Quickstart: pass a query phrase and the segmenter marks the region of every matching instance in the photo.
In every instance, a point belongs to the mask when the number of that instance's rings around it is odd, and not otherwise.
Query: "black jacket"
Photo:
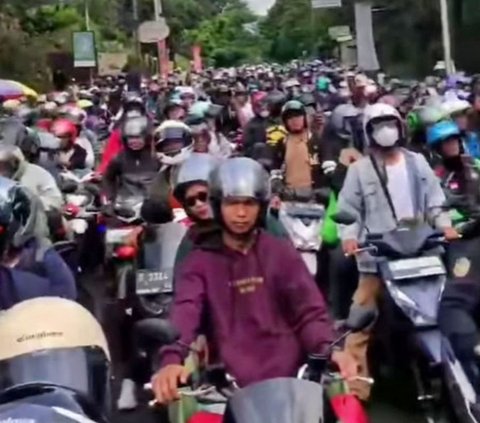
[[[152,154],[149,150],[143,150],[139,152],[135,152],[124,150],[113,159],[108,166],[103,179],[103,186],[105,194],[110,201],[114,201],[118,197],[128,198],[131,197],[146,197],[149,189],[160,169],[160,163]]]

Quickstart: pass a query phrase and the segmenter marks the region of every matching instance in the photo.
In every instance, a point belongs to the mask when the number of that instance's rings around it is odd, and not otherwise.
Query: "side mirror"
[[[354,333],[356,332],[360,332],[374,324],[377,318],[378,314],[377,309],[361,306],[353,305],[350,310],[349,315],[345,323],[345,328]]]
[[[347,212],[343,211],[340,211],[338,212],[332,216],[333,221],[338,224],[349,225],[350,225],[356,222],[356,217]]]
[[[58,185],[60,185],[60,189],[63,193],[67,194],[71,194],[75,192],[77,189],[78,185],[75,181],[71,180],[64,180]]]
[[[168,321],[156,318],[149,318],[147,319],[141,320],[135,323],[134,327],[134,331],[137,335],[140,338],[152,340],[159,344],[165,345],[169,345],[173,344],[179,340],[180,336],[179,332]]]

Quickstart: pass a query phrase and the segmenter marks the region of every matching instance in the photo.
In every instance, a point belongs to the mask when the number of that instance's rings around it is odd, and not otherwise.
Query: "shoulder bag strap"
[[[394,219],[398,224],[398,221],[395,209],[393,203],[392,199],[388,190],[385,178],[382,175],[379,169],[378,163],[377,162],[373,156],[374,155],[370,155],[370,159],[373,167],[378,177],[383,191],[386,198]]]

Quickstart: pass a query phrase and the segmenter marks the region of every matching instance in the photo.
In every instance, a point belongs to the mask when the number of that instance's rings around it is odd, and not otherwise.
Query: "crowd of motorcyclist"
[[[308,354],[323,354],[335,337],[334,320],[345,319],[352,301],[354,305],[376,307],[383,285],[371,255],[359,247],[368,233],[383,234],[405,224],[427,223],[441,231],[448,242],[462,238],[455,226],[478,208],[480,197],[480,84],[465,75],[429,77],[419,83],[381,77],[371,79],[361,71],[349,71],[333,61],[295,62],[287,66],[269,65],[173,74],[166,78],[127,78],[123,75],[98,79],[91,86],[74,85],[33,100],[2,99],[0,126],[0,236],[1,266],[0,303],[3,310],[21,301],[42,295],[77,299],[77,271],[58,254],[54,243],[73,237],[66,215],[65,187],[70,173],[98,185],[98,208],[108,225],[116,226],[116,203],[133,197],[142,199],[142,220],[154,224],[173,220],[173,209],[184,209],[189,218],[189,228],[178,249],[175,267],[175,290],[169,318],[180,334],[181,343],[160,349],[161,367],[152,382],[157,400],[165,405],[178,398],[178,385],[187,382],[188,372],[183,363],[189,351],[183,346],[192,344],[200,333],[207,335],[210,361],[221,361],[241,386],[276,377],[294,375]],[[477,327],[480,290],[467,271],[461,284],[447,284],[440,308],[440,325],[476,387],[480,390],[480,344]],[[286,191],[318,190],[329,188],[324,227],[318,236],[323,238],[317,275],[311,275],[277,217]],[[367,355],[371,328],[348,336],[344,346],[334,350],[331,357],[357,397],[367,401],[370,391]],[[125,370],[118,408],[133,409],[137,404],[131,368]],[[331,218],[339,210],[354,215],[356,223],[338,226]],[[462,198],[462,206],[451,210],[444,207],[450,197]],[[466,257],[468,267],[475,266],[476,257]],[[274,182],[270,175],[276,172],[282,176]]]

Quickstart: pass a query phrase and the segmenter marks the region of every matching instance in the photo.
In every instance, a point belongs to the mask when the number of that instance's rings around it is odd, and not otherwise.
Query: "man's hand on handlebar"
[[[449,241],[453,241],[461,238],[461,236],[457,231],[455,228],[451,227],[444,229],[444,235],[446,240]]]
[[[349,353],[345,351],[333,351],[331,358],[332,362],[338,366],[341,375],[343,379],[348,380],[354,378],[358,375],[359,365],[356,359]]]
[[[343,250],[346,256],[351,256],[355,255],[359,247],[358,245],[358,241],[353,239],[349,239],[351,240],[347,240],[343,241],[342,246],[343,246]]]
[[[167,405],[181,398],[178,389],[179,385],[184,385],[188,383],[189,371],[182,365],[171,364],[164,367],[157,372],[152,379],[152,389],[159,404]]]

